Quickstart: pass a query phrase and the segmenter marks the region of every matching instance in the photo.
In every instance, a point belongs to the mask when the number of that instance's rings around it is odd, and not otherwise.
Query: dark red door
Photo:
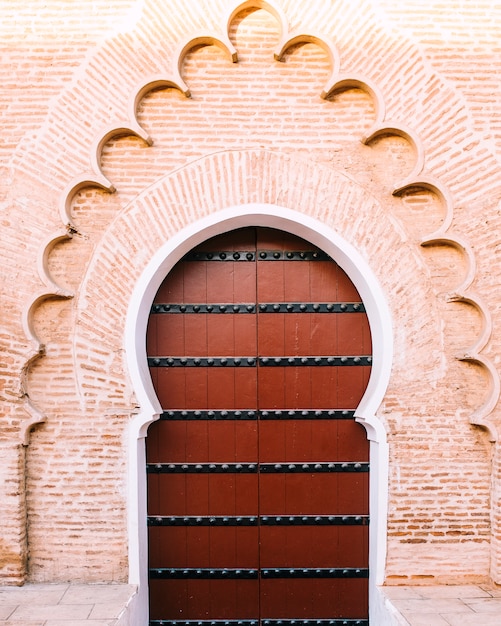
[[[371,341],[367,317],[358,293],[344,272],[325,254],[304,240],[273,229],[245,228],[209,240],[178,263],[160,287],[152,307],[148,331],[148,360],[154,385],[163,408],[161,418],[150,427],[147,440],[150,625],[175,624],[249,626],[305,625],[311,619],[318,625],[368,625],[368,444],[364,428],[354,421],[354,412],[366,388],[371,366]]]

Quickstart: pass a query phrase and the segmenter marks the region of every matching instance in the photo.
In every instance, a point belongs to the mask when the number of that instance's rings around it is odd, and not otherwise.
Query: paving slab
[[[3,620],[0,624],[12,624],[12,626],[46,626],[46,620],[40,620],[36,619],[36,620],[29,619],[9,620],[5,622]],[[59,626],[62,626],[62,622],[59,622]]]
[[[500,626],[501,622],[501,618],[499,615],[479,614],[473,613],[469,615],[453,614],[444,614],[441,616],[445,619],[448,626]]]
[[[433,614],[448,613],[466,613],[473,612],[463,601],[458,598],[441,598],[429,599],[425,598],[415,599],[408,599],[406,598],[398,601],[396,605],[398,609],[405,617],[407,613],[429,613]]]
[[[45,604],[58,604],[70,585],[45,585],[28,584],[21,587],[2,587],[0,590],[0,606],[7,605],[28,605],[36,603]]]
[[[66,620],[66,621],[78,619],[82,620],[86,620],[92,611],[93,605],[45,605],[35,603],[28,605],[19,605],[10,617],[9,621],[20,619],[40,619],[44,620],[51,619]]]
[[[124,609],[124,602],[118,602],[114,601],[106,604],[95,604],[89,616],[89,619],[99,620],[112,618],[116,619],[120,616]]]
[[[413,598],[418,599],[423,597],[419,592],[419,588],[414,587],[410,586],[389,586],[384,588],[384,592],[385,596],[393,600],[394,599]]]
[[[470,599],[464,599],[464,601],[474,612],[479,613],[496,613],[501,616],[501,602],[501,598],[494,598],[472,600]],[[501,617],[500,618],[500,625],[501,623]]]
[[[429,613],[413,613],[406,616],[406,619],[411,626],[450,626],[450,623],[446,619],[439,615],[433,615]]]
[[[414,587],[414,590],[423,598],[431,599],[434,598],[457,598],[461,599],[478,598],[492,598],[492,594],[476,585],[442,585],[440,586],[430,586]]]
[[[70,586],[64,594],[61,600],[61,604],[105,604],[109,602],[117,603],[118,602],[125,603],[133,594],[136,586],[119,584],[115,585],[97,584],[89,584],[87,585],[77,584]]]
[[[14,611],[17,607],[16,605],[0,605],[0,620],[6,620]]]
[[[496,587],[494,588],[490,586],[486,585],[479,585],[479,587],[483,590],[487,592],[493,597],[501,597],[501,587]]]
[[[44,626],[114,626],[115,619],[111,621],[107,620],[62,620],[64,621],[50,619],[44,623]]]
[[[382,587],[381,590],[391,605],[398,613],[402,620],[410,626],[501,626],[501,589],[484,585],[439,585],[433,586]]]
[[[118,584],[27,584],[22,587],[6,586],[0,588],[0,625],[27,626],[116,626],[120,623],[129,625],[127,609],[137,590],[136,585]]]

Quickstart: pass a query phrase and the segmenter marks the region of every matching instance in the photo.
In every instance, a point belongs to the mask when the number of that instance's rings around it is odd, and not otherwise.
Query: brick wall
[[[126,496],[127,425],[137,409],[124,358],[123,337],[127,305],[139,275],[162,242],[195,219],[231,205],[267,201],[315,216],[336,230],[366,258],[385,291],[393,317],[396,350],[389,388],[378,414],[386,428],[390,445],[390,465],[387,579],[390,583],[499,580],[499,454],[486,429],[473,425],[488,422],[498,428],[497,368],[501,351],[498,264],[500,113],[495,6],[478,1],[473,15],[467,3],[356,1],[335,2],[284,0],[273,2],[289,21],[289,31],[315,36],[312,41],[288,47],[280,63],[272,58],[283,34],[276,18],[267,10],[246,8],[230,23],[229,39],[238,52],[237,64],[221,46],[190,46],[177,71],[180,46],[200,31],[225,41],[225,1],[165,1],[51,2],[2,3],[0,22],[3,55],[0,108],[2,130],[0,196],[2,210],[1,361],[0,378],[2,470],[0,576],[6,582],[62,580],[123,580],[127,579]],[[137,107],[137,122],[152,141],[114,129],[136,127],[131,105],[135,93],[153,77],[182,78],[192,93],[190,99],[174,88],[146,90]],[[334,72],[362,88],[345,88],[320,99]],[[107,193],[103,174],[116,190]],[[67,231],[68,211],[74,224]]]

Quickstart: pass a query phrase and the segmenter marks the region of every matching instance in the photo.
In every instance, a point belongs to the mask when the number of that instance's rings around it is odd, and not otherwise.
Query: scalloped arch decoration
[[[428,189],[441,198],[447,213],[442,226],[436,232],[423,238],[422,245],[451,245],[463,251],[469,260],[469,270],[467,279],[459,288],[465,292],[475,273],[474,259],[469,247],[451,234],[446,235],[453,220],[453,202],[449,190],[439,181],[424,173],[425,157],[421,140],[413,130],[398,122],[385,123],[386,112],[384,98],[378,86],[369,78],[350,72],[339,73],[340,61],[337,49],[328,37],[318,34],[290,34],[287,16],[273,0],[248,0],[230,3],[227,14],[225,35],[200,33],[179,44],[171,73],[147,77],[131,94],[124,118],[128,118],[127,122],[120,122],[102,131],[93,143],[89,153],[90,171],[84,172],[69,183],[61,197],[60,212],[66,231],[55,235],[44,247],[42,254],[41,276],[48,290],[36,296],[25,310],[25,332],[36,347],[38,342],[33,329],[31,318],[39,303],[50,298],[70,297],[49,276],[47,258],[56,243],[76,231],[71,214],[71,204],[76,193],[85,187],[96,187],[112,193],[116,188],[102,173],[100,163],[101,152],[105,144],[112,138],[126,134],[139,137],[151,146],[152,140],[137,122],[137,109],[142,98],[152,90],[165,87],[178,89],[188,98],[191,92],[180,76],[180,66],[186,53],[195,45],[217,45],[228,53],[233,62],[238,62],[238,53],[228,38],[228,28],[237,13],[250,8],[259,8],[269,11],[278,21],[280,33],[280,45],[275,52],[276,58],[282,59],[285,51],[294,43],[311,42],[322,46],[331,59],[332,74],[321,96],[325,98],[336,91],[354,88],[364,89],[373,98],[376,111],[376,118],[368,136],[361,133],[361,141],[369,146],[371,138],[384,134],[392,134],[402,137],[411,143],[416,151],[416,161],[413,170],[404,181],[395,183],[393,194],[412,193],[413,189]],[[489,360],[476,356],[471,358],[487,371],[491,383],[487,400],[472,416],[472,423],[484,426],[486,417],[496,402],[499,395],[499,376]],[[476,303],[474,296],[459,292],[456,298],[478,306],[486,320],[490,317],[481,302]],[[39,358],[43,352],[38,345],[28,361]]]

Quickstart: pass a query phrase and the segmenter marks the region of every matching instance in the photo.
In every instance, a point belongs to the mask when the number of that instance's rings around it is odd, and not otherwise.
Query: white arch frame
[[[374,274],[361,254],[335,231],[318,220],[289,208],[268,204],[245,204],[218,211],[185,227],[163,245],[153,256],[137,283],[129,304],[125,332],[125,346],[129,372],[139,407],[139,412],[132,421],[129,430],[128,531],[129,543],[129,583],[139,585],[136,612],[141,623],[147,623],[148,607],[147,530],[145,438],[148,426],[157,419],[161,411],[147,366],[146,333],[151,304],[158,289],[167,274],[186,253],[205,240],[233,229],[249,226],[262,226],[280,229],[308,240],[327,253],[343,268],[358,290],[367,311],[373,341],[373,365],[367,389],[355,413],[357,421],[365,426],[370,444],[370,509],[371,523],[369,529],[369,611],[378,604],[377,585],[383,584],[385,567],[388,488],[388,446],[384,427],[376,416],[376,412],[383,399],[389,381],[393,352],[393,336],[390,311],[383,292]]]

